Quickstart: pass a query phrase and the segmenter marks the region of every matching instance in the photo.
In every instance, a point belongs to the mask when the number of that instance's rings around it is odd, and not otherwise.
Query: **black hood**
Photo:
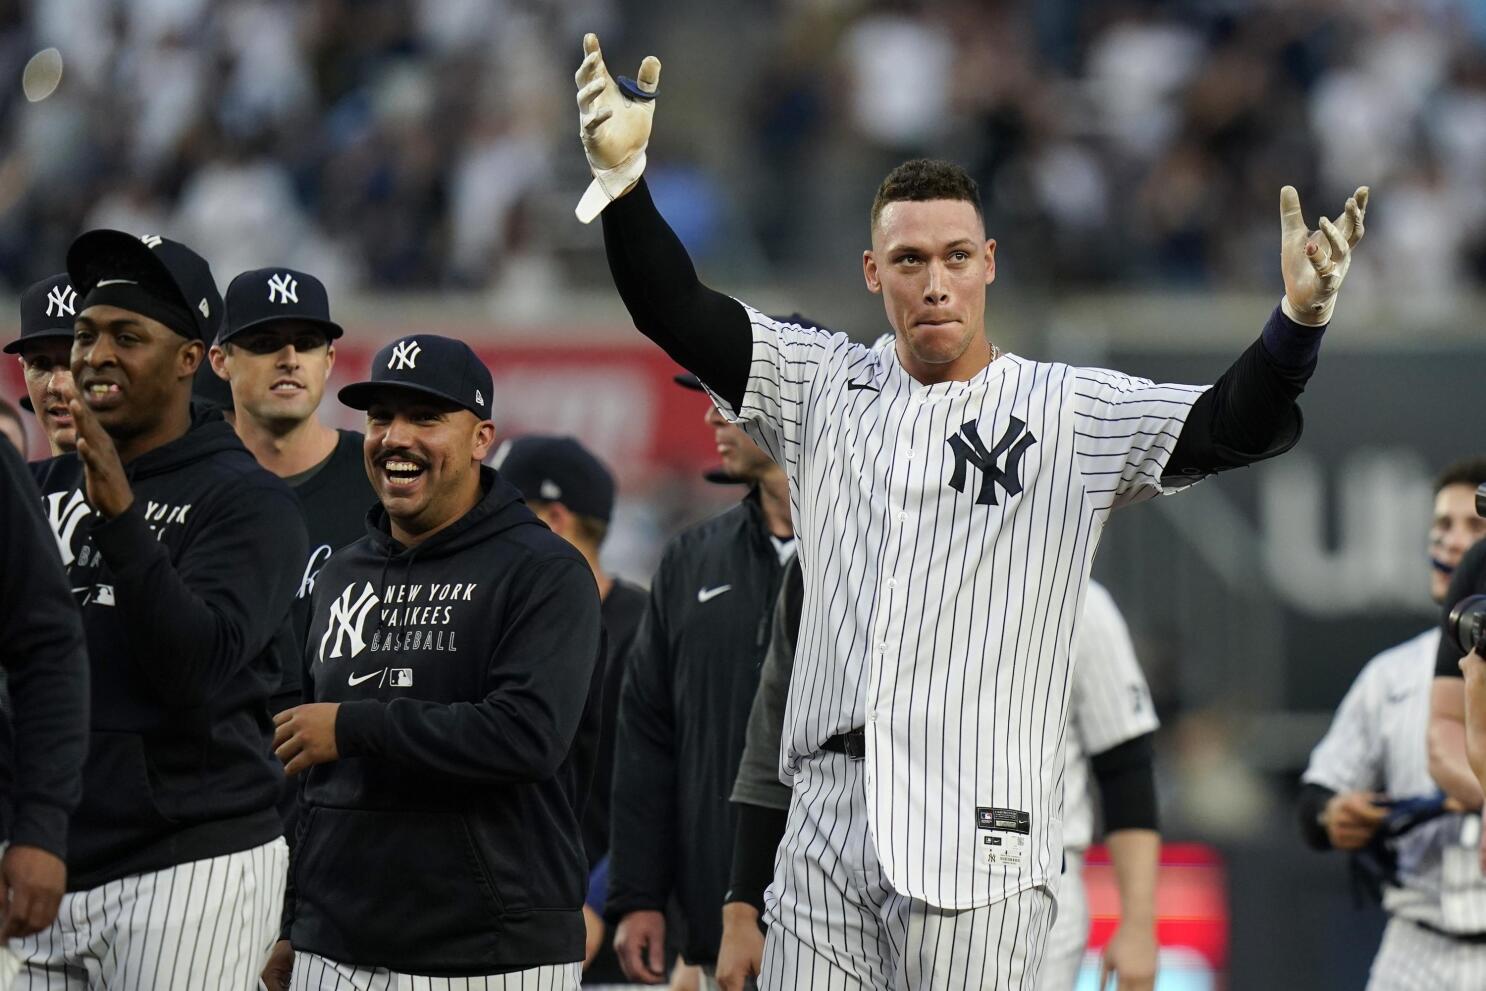
[[[191,464],[203,461],[223,452],[236,450],[251,456],[231,426],[223,419],[220,410],[194,402],[191,407],[192,421],[185,434],[138,457],[126,466],[127,475],[132,482],[171,472]]]

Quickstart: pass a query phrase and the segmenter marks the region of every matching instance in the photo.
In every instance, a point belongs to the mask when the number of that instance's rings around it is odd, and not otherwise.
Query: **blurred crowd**
[[[324,273],[333,289],[517,288],[528,293],[603,283],[597,237],[572,222],[571,206],[587,180],[575,135],[571,77],[585,29],[599,31],[618,73],[652,50],[667,64],[650,177],[658,199],[698,259],[738,278],[794,280],[823,258],[852,257],[865,239],[865,209],[878,178],[895,160],[922,154],[956,157],[979,177],[1004,267],[1030,285],[1254,288],[1273,284],[1276,192],[1285,181],[1299,185],[1312,223],[1363,181],[1377,188],[1373,263],[1380,283],[1433,297],[1486,280],[1486,10],[1483,0],[1368,0],[1324,9],[1287,0],[1081,2],[790,0],[719,6],[600,0],[11,0],[0,4],[0,72],[15,81],[34,52],[55,45],[66,67],[57,93],[34,105],[7,86],[0,109],[0,278],[13,289],[58,268],[60,249],[86,226],[170,231],[233,272],[272,258]]]

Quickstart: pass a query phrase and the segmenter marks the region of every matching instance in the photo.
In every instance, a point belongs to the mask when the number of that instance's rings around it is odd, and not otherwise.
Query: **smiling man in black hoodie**
[[[584,950],[585,861],[579,824],[588,763],[573,750],[602,645],[599,595],[583,555],[540,522],[509,483],[481,464],[494,442],[490,374],[467,344],[422,333],[392,342],[373,358],[371,380],[342,388],[341,402],[367,412],[365,466],[380,501],[368,517],[367,535],[333,555],[315,582],[305,660],[313,700],[277,716],[276,752],[291,775],[308,770],[294,866],[291,934],[294,989],[417,987],[577,989]]]
[[[253,989],[276,930],[288,857],[275,804],[281,779],[269,752],[268,693],[278,679],[281,639],[306,550],[303,524],[291,491],[258,465],[220,416],[192,416],[191,385],[223,307],[207,263],[187,247],[160,237],[94,230],[79,237],[68,251],[68,273],[80,297],[72,353],[72,383],[63,388],[78,434],[77,451],[35,466],[48,516],[81,611],[91,669],[91,730],[80,805],[72,818],[67,891],[57,921],[44,932],[11,943],[33,980],[51,988],[99,987],[144,990]]]

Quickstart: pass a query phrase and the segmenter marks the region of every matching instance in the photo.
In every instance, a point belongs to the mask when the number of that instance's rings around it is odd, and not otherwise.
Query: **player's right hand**
[[[663,912],[651,910],[637,910],[629,913],[622,918],[616,930],[614,947],[623,971],[630,980],[646,984],[659,984],[666,981],[665,940],[665,918]]]
[[[278,940],[274,945],[261,976],[262,983],[268,991],[288,991],[291,985],[292,969],[294,956],[292,946],[289,940]]]
[[[754,906],[746,902],[727,902],[723,908],[723,932],[716,965],[716,980],[722,991],[746,991],[748,979],[759,977],[764,946],[764,937],[759,928],[759,913]]]
[[[1323,817],[1329,840],[1333,848],[1341,850],[1355,850],[1366,846],[1388,815],[1388,808],[1375,804],[1385,797],[1375,793],[1354,791],[1338,793],[1329,800],[1324,810]]]
[[[575,75],[582,142],[594,179],[575,210],[582,223],[590,223],[608,203],[621,196],[638,181],[645,168],[645,153],[652,127],[654,99],[635,99],[621,89],[606,67],[596,35],[589,33],[584,38],[585,57]],[[648,55],[642,62],[634,82],[642,94],[657,93],[661,64],[657,58]]]
[[[54,854],[35,846],[11,844],[0,859],[0,909],[3,913],[3,920],[0,924],[0,942],[14,937],[29,936],[49,927],[55,919],[65,890],[67,873],[65,863]]]

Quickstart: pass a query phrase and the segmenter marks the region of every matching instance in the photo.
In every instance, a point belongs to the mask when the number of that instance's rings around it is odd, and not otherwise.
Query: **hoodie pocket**
[[[83,799],[76,818],[102,820],[121,832],[146,831],[174,824],[175,820],[162,812],[150,779],[143,738],[137,734],[120,732],[94,731],[90,735],[88,756],[84,768]]]
[[[345,952],[347,960],[379,960],[433,952],[461,958],[478,957],[494,949],[506,903],[460,814],[452,812],[404,812],[311,807],[295,851],[296,934],[329,955]],[[344,940],[345,946],[329,946],[330,942]]]

